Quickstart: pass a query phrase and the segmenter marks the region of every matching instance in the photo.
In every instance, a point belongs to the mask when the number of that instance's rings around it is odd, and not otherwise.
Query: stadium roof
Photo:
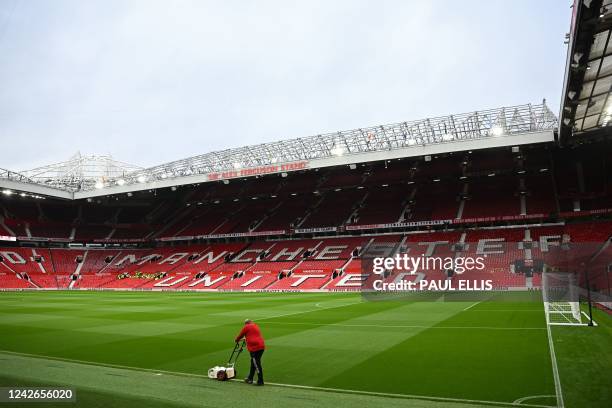
[[[612,100],[609,93],[612,87],[612,0],[574,0],[572,23],[568,39],[568,50],[565,77],[560,116],[561,120],[559,134],[562,141],[566,142],[586,137],[610,135],[612,123]]]
[[[0,170],[0,188],[68,199],[79,199],[190,184],[254,176],[333,166],[419,156],[430,154],[546,142],[554,141],[557,120],[544,101],[540,104],[528,104],[370,127],[218,151],[168,163],[146,169],[124,172],[120,165],[108,167],[114,171],[88,172],[73,170],[92,167],[87,162],[87,158],[76,158],[77,166],[71,161],[20,173]],[[118,163],[107,157],[107,163]]]
[[[79,151],[69,159],[70,160],[20,172],[20,174],[33,182],[69,190],[78,191],[89,187],[92,182],[99,185],[107,180],[114,180],[128,174],[143,169],[141,167],[121,162],[115,160],[109,155],[82,155]]]

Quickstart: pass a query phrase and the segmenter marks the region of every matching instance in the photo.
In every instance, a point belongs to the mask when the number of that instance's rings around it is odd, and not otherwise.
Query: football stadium
[[[99,154],[76,154],[68,160],[23,171],[0,170],[0,406],[143,407],[350,407],[612,407],[612,164],[612,3],[608,0],[574,0],[566,40],[566,62],[559,72],[560,107],[543,100],[430,117],[311,135],[287,134],[285,139],[217,150],[198,145],[193,156],[143,168]]]

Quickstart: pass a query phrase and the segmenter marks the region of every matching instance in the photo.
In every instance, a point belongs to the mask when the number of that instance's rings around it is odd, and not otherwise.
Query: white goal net
[[[580,308],[579,299],[579,289],[576,284],[576,276],[572,273],[544,272],[542,275],[542,290],[547,324],[552,325],[585,325]]]

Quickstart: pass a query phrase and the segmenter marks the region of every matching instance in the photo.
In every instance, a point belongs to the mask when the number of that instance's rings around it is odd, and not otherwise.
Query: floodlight
[[[117,183],[120,187],[121,186],[125,185],[126,181],[123,179],[119,179],[118,181],[117,179]]]
[[[4,189],[2,193],[5,195],[9,196],[13,194],[14,193],[10,190],[6,189],[5,191]]]
[[[335,145],[334,146],[331,150],[331,153],[336,156],[341,156],[345,153],[345,149],[341,146]]]
[[[138,175],[137,181],[140,183],[145,183],[146,181],[146,177],[144,175],[140,175],[139,177]]]
[[[491,128],[491,134],[494,136],[501,136],[504,132],[503,128],[500,126],[493,126],[495,127]]]

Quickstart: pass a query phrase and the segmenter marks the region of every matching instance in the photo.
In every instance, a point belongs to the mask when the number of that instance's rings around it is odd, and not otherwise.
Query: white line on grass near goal
[[[517,404],[522,405],[523,402],[531,399],[535,399],[548,398],[552,397],[554,398],[557,396],[555,395],[534,395],[532,396],[528,396],[520,398],[514,401],[513,404]]]
[[[490,405],[506,407],[516,407],[517,405],[511,402],[493,401],[431,396],[364,391],[336,388],[328,388],[312,386],[266,382],[266,385],[281,387],[318,391],[342,393],[409,399],[418,399],[423,400],[485,404]],[[156,375],[164,374],[178,376],[208,379],[208,375],[183,372],[179,372],[157,369],[153,369],[108,363],[95,362],[86,360],[82,360],[26,353],[17,352],[5,350],[0,350],[0,354],[19,356],[43,360],[58,361],[94,366],[142,372],[147,372]],[[549,408],[555,408],[547,405],[521,404],[520,407]],[[231,381],[241,381],[238,378]]]
[[[546,325],[549,348],[551,356],[552,365],[555,388],[557,403],[557,408],[564,408],[564,404],[561,386],[556,357],[551,331],[550,325],[547,321]]]

